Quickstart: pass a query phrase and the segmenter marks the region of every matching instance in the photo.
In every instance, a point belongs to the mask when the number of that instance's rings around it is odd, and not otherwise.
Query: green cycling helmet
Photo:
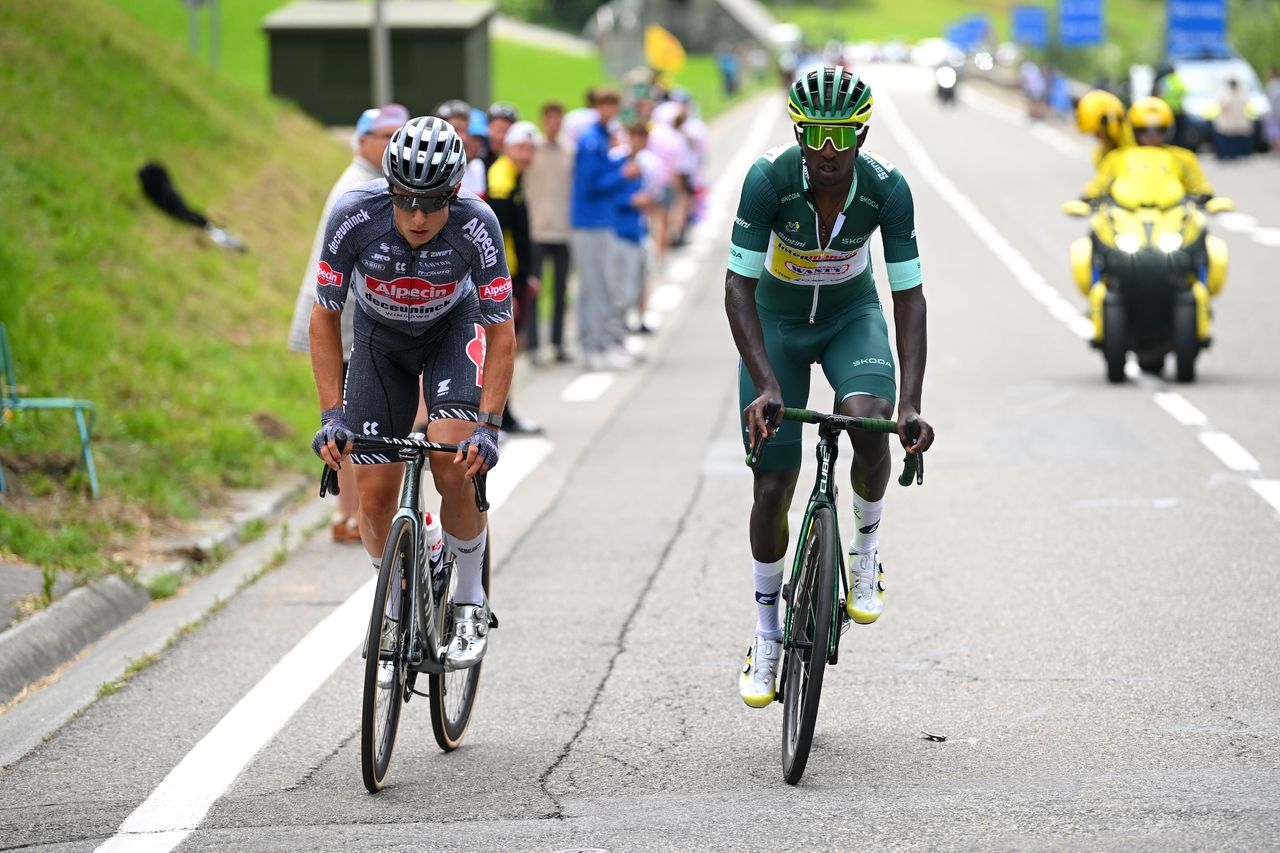
[[[795,81],[790,88],[788,98],[788,114],[794,124],[854,125],[858,127],[857,134],[860,144],[866,134],[873,106],[873,99],[870,87],[856,75],[841,66],[827,66],[808,73]]]

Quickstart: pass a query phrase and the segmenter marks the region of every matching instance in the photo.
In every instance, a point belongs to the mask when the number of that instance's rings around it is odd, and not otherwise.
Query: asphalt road
[[[486,660],[479,704],[463,748],[446,756],[434,746],[424,700],[407,706],[386,791],[366,794],[359,773],[359,627],[346,655],[277,731],[254,732],[265,715],[241,720],[244,741],[265,744],[221,786],[212,767],[186,765],[185,787],[165,779],[294,646],[369,579],[363,555],[316,538],[213,615],[112,696],[99,700],[0,776],[0,849],[94,850],[146,802],[173,819],[152,833],[118,837],[114,849],[252,850],[515,849],[1273,849],[1280,845],[1280,511],[1266,499],[1280,470],[1280,361],[1277,356],[1280,161],[1206,167],[1220,193],[1235,198],[1241,215],[1215,228],[1229,241],[1233,265],[1198,384],[1176,387],[1146,379],[1108,386],[1101,361],[1070,328],[1084,304],[1067,277],[1066,246],[1084,227],[1056,210],[1089,178],[1088,147],[1067,127],[1035,130],[1000,98],[975,93],[951,111],[935,104],[927,71],[874,68],[877,114],[869,144],[902,168],[913,188],[930,314],[930,358],[923,408],[939,433],[924,489],[891,487],[881,540],[889,596],[882,619],[846,635],[839,666],[828,672],[809,771],[794,789],[780,778],[781,709],[749,710],[736,696],[738,666],[755,624],[746,525],[751,487],[736,434],[735,353],[720,300],[726,244],[741,175],[753,155],[788,137],[780,98],[757,100],[715,125],[712,179],[723,178],[707,228],[665,275],[666,325],[645,366],[592,393],[571,369],[544,370],[523,380],[520,411],[549,425],[547,443],[522,453],[530,470],[495,514],[495,608],[503,618]],[[185,824],[180,815],[202,797],[212,806]],[[812,404],[830,402],[819,374]]]

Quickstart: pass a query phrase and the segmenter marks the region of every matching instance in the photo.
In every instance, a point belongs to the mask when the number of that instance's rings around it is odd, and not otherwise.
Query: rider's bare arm
[[[480,407],[482,411],[500,414],[505,406],[512,379],[516,345],[513,320],[509,319],[499,323],[484,325],[486,342],[483,371],[484,379]]]
[[[332,310],[317,304],[313,308],[310,321],[310,352],[321,411],[341,407],[343,403],[343,368],[341,330],[341,310]]]
[[[754,386],[761,394],[748,408],[746,418],[751,442],[767,428],[763,408],[772,399],[781,400],[781,391],[768,359],[755,301],[755,293],[759,278],[748,278],[729,269],[726,274],[725,307],[734,341]]]
[[[901,386],[899,394],[899,415],[900,433],[906,418],[920,413],[923,381],[927,357],[926,303],[922,285],[911,288],[893,291],[894,315],[896,330],[896,345],[901,375]],[[927,450],[933,441],[933,430],[927,423],[921,421],[921,433],[918,441],[913,445],[907,445],[904,434],[904,445],[914,452]]]

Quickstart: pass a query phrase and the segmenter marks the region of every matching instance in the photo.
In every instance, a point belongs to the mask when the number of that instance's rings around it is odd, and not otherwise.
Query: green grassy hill
[[[105,498],[94,503],[65,488],[79,451],[69,412],[23,413],[0,430],[0,454],[14,494],[0,505],[0,552],[79,570],[100,570],[151,518],[197,517],[229,486],[263,484],[285,469],[309,470],[314,394],[307,358],[285,351],[284,339],[322,201],[351,153],[297,111],[197,65],[170,39],[162,38],[113,6],[92,0],[65,0],[53,14],[47,2],[8,0],[0,4],[0,199],[0,320],[8,327],[20,381],[32,394],[85,396],[99,405],[94,447]],[[244,238],[250,251],[235,255],[214,247],[201,232],[158,213],[142,196],[135,170],[150,158],[164,163],[188,201]]]

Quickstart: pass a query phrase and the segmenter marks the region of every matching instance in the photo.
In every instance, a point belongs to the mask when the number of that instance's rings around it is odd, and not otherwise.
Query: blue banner
[[[1058,33],[1058,41],[1063,46],[1084,46],[1100,44],[1105,40],[1103,13],[1103,0],[1059,0]]]
[[[968,51],[991,41],[990,32],[990,23],[985,15],[973,15],[951,24],[944,30],[944,37],[962,50]]]
[[[1013,6],[1012,11],[1012,19],[1013,41],[1019,45],[1042,48],[1047,46],[1049,35],[1049,14],[1048,9],[1038,6]]]
[[[1167,0],[1167,34],[1166,47],[1170,57],[1202,54],[1221,55],[1230,53],[1227,42],[1227,0]]]

